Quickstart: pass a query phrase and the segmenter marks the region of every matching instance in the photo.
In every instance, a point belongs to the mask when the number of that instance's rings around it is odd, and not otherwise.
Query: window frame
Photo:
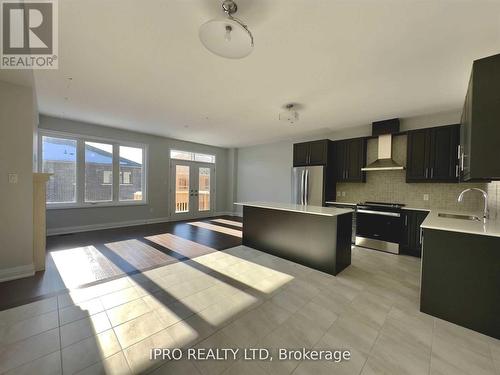
[[[168,155],[170,160],[183,161],[200,163],[204,163],[210,165],[216,165],[216,155],[202,152],[190,151],[180,149],[176,148],[170,148],[169,151],[169,155]],[[180,152],[184,153],[191,154],[191,158],[189,159],[172,158],[172,152]],[[196,155],[210,156],[213,157],[213,162],[211,162],[196,160]]]
[[[77,142],[76,173],[76,202],[66,203],[46,203],[47,209],[92,208],[99,207],[134,206],[145,205],[149,205],[148,196],[148,179],[149,161],[148,157],[149,153],[149,146],[145,144],[101,137],[96,137],[79,134],[43,129],[38,129],[38,149],[40,153],[37,163],[37,168],[41,173],[43,169],[43,137],[51,137],[69,139]],[[112,175],[113,197],[113,201],[99,202],[85,202],[85,141],[90,142],[98,142],[112,144],[113,148],[113,171]],[[119,160],[119,146],[141,148],[143,152],[143,157],[141,183],[143,195],[141,201],[125,200],[123,201],[119,200],[119,196],[120,178],[119,173],[120,169]]]

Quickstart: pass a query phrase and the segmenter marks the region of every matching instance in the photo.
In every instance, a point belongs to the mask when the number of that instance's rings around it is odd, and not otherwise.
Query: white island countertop
[[[261,208],[295,212],[307,214],[326,216],[334,217],[340,215],[354,212],[354,210],[348,209],[344,209],[332,207],[327,207],[307,205],[303,205],[283,203],[269,202],[256,201],[254,202],[240,202],[234,203],[235,205]]]
[[[500,220],[489,219],[483,222],[482,217],[482,213],[461,212],[436,209],[432,209],[423,222],[420,228],[449,231],[463,233],[488,236],[500,237]],[[439,213],[463,215],[471,215],[479,217],[482,221],[474,221],[462,219],[440,217]]]

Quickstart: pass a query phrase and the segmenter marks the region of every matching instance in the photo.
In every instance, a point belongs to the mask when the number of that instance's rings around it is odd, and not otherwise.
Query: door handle
[[[302,170],[301,179],[300,200],[300,204],[304,205],[304,187],[305,179],[304,181],[305,175],[304,177],[305,172],[306,171]]]
[[[309,176],[309,172],[310,171],[306,170],[305,177],[305,205],[309,204],[308,203],[308,186]]]

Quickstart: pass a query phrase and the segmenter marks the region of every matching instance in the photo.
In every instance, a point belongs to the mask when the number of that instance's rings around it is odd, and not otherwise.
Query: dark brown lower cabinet
[[[500,300],[499,296],[500,284],[500,237],[454,232],[442,230],[424,229],[423,238],[423,252],[421,274],[421,288],[420,311],[496,338],[500,340]]]
[[[400,245],[400,254],[404,255],[408,255],[417,257],[421,257],[422,245],[422,238],[421,233],[420,226],[427,216],[429,211],[411,210],[403,210],[403,224],[402,222],[403,228],[402,239]]]
[[[350,209],[354,210],[353,214],[352,215],[352,244],[355,244],[356,236],[356,205],[354,205],[338,203],[327,202],[326,205],[328,207],[334,207],[339,208]]]

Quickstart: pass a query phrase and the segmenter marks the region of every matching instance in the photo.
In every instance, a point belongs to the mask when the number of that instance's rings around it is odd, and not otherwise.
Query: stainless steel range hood
[[[392,159],[392,134],[399,132],[399,119],[393,119],[382,121],[372,123],[372,135],[378,135],[378,159],[372,163],[363,168],[362,171],[401,170],[405,168]]]

